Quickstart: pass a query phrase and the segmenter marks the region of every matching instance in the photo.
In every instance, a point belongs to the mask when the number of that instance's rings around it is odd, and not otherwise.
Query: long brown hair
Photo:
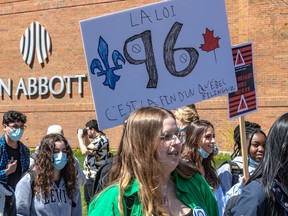
[[[163,201],[161,193],[159,180],[162,173],[158,158],[157,149],[160,142],[160,137],[163,126],[163,122],[169,115],[175,119],[173,113],[163,108],[151,107],[144,107],[138,109],[131,113],[125,125],[122,137],[112,169],[110,173],[110,180],[119,185],[120,191],[118,200],[120,213],[123,214],[123,193],[132,179],[137,179],[139,186],[139,190],[138,195],[143,208],[143,215],[168,215],[163,205]]]
[[[213,154],[214,153],[210,154],[208,158],[202,158],[198,151],[199,147],[198,144],[203,136],[203,135],[207,130],[211,126],[214,130],[214,127],[211,122],[210,122],[206,120],[199,120],[192,122],[186,129],[187,136],[186,137],[186,141],[183,147],[182,155],[181,155],[183,159],[189,162],[198,172],[203,174],[200,168],[202,165],[204,169],[204,176],[209,185],[215,190],[218,186],[220,182],[217,176],[217,175],[216,171],[214,167]]]
[[[61,171],[61,175],[64,179],[67,192],[69,198],[72,199],[73,194],[76,189],[76,181],[77,171],[74,158],[73,157],[73,153],[71,148],[66,139],[62,135],[58,134],[50,134],[43,137],[40,144],[39,150],[36,157],[34,167],[32,168],[34,177],[35,178],[34,183],[34,194],[39,197],[42,195],[44,198],[48,198],[53,184],[53,175],[54,171],[53,162],[53,155],[55,147],[55,142],[64,142],[66,147],[67,155],[67,163],[65,167]]]

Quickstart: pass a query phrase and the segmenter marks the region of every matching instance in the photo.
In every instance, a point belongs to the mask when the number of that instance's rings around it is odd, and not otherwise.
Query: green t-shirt
[[[214,216],[219,216],[217,203],[213,192],[210,188],[208,184],[202,176],[198,173],[194,174],[192,178],[188,179],[184,179],[175,172],[173,172],[172,175],[175,181],[177,197],[186,205],[190,207],[193,211],[193,215]],[[91,216],[113,216],[120,216],[118,208],[118,204],[119,186],[115,185],[111,185],[106,189],[95,198],[92,201],[89,206],[89,210],[88,215]],[[139,189],[138,180],[132,180],[129,186],[124,193],[124,196],[130,196],[137,193]],[[131,215],[136,216],[142,216],[142,206],[136,195],[134,201],[131,211]],[[127,216],[127,210],[124,206],[124,212]]]

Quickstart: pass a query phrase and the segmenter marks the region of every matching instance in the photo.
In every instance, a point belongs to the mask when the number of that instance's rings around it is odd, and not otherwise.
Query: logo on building
[[[30,66],[32,68],[34,61],[35,55],[36,51],[36,55],[39,65],[40,63],[43,68],[45,59],[47,64],[49,59],[48,56],[49,52],[51,55],[52,47],[51,40],[49,34],[43,26],[41,26],[39,22],[33,22],[30,24],[30,28],[27,28],[21,38],[20,43],[20,51],[26,64]]]

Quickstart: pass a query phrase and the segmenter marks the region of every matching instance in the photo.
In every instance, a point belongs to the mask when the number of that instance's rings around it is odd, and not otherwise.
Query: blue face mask
[[[258,167],[260,163],[255,161],[250,157],[248,157],[248,160],[249,164],[250,164],[257,167],[257,165]]]
[[[218,155],[219,151],[218,147],[215,143],[214,146],[213,155],[215,155],[213,156]]]
[[[200,147],[198,150],[198,151],[203,158],[208,158],[210,154],[205,151],[205,150]]]
[[[13,130],[12,130],[9,135],[8,135],[10,139],[14,142],[16,142],[20,140],[24,132],[24,130],[20,128],[17,129]]]
[[[53,165],[56,170],[62,170],[65,166],[67,163],[67,154],[65,153],[59,152],[61,153],[57,153],[53,154],[53,160],[54,158]]]
[[[187,127],[182,125],[179,127],[179,131],[181,132],[185,130],[184,129]]]

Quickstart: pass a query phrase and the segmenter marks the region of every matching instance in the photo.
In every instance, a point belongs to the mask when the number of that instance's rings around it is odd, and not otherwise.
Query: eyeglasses
[[[179,131],[174,134],[170,134],[166,133],[165,134],[160,136],[160,139],[166,141],[172,141],[176,142],[176,138],[178,138],[180,140],[181,144],[184,144],[186,140],[186,133],[183,131],[179,132]]]
[[[26,125],[20,125],[20,126],[16,124],[12,125],[6,125],[9,127],[14,130],[16,130],[20,128],[21,129],[25,130],[27,127]]]

